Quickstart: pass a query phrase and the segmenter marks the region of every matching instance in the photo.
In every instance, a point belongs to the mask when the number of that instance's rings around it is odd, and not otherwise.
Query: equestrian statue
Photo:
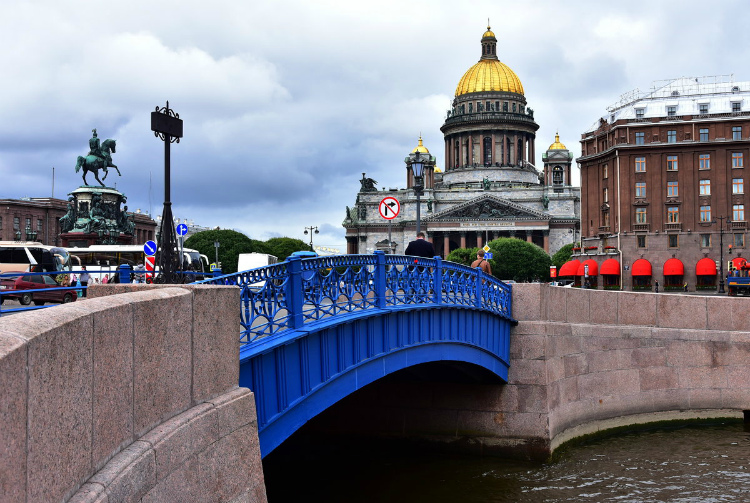
[[[92,129],[93,137],[89,140],[90,150],[86,157],[78,156],[75,169],[77,174],[83,167],[83,180],[85,185],[88,185],[86,181],[86,172],[93,172],[96,180],[104,187],[103,180],[108,176],[108,166],[116,169],[119,176],[122,176],[117,166],[112,163],[111,153],[116,153],[116,141],[113,139],[106,139],[101,144],[97,135],[96,129]],[[103,179],[99,180],[98,173],[100,169],[104,171]]]

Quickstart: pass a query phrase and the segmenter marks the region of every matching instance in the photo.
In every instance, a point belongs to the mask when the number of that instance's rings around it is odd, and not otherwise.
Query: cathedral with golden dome
[[[437,157],[424,145],[421,136],[417,145],[406,158],[406,189],[377,190],[374,181],[362,175],[362,186],[353,207],[348,207],[345,222],[348,253],[370,253],[376,249],[401,255],[416,233],[419,199],[419,226],[433,244],[437,254],[446,257],[453,249],[480,246],[497,237],[514,237],[534,243],[552,255],[565,244],[573,243],[579,238],[580,188],[571,185],[572,154],[556,135],[555,140],[542,155],[542,169],[536,166],[535,140],[539,125],[535,122],[533,110],[528,107],[522,83],[517,74],[497,57],[497,38],[488,25],[481,39],[481,57],[459,80],[451,106],[441,130],[444,134],[443,169],[439,169]],[[400,203],[400,214],[390,221],[381,215],[381,201],[389,196]],[[424,165],[424,177],[415,179],[412,168],[415,164]]]

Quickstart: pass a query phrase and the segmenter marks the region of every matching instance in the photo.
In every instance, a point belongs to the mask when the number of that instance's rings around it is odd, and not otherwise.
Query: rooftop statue
[[[86,181],[86,172],[93,172],[96,180],[100,183],[101,187],[106,185],[102,181],[108,176],[108,167],[112,167],[117,170],[119,176],[122,176],[117,166],[112,163],[111,153],[116,153],[116,141],[112,139],[106,139],[101,144],[97,134],[96,129],[92,129],[93,136],[89,141],[90,151],[86,157],[78,156],[75,171],[78,172],[83,168],[83,180],[85,185],[88,185]],[[98,176],[99,169],[104,171],[104,177],[100,180]]]

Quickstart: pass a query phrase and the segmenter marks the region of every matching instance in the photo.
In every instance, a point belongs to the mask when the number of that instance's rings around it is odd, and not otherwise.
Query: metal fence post
[[[301,258],[292,256],[287,259],[289,263],[288,268],[289,277],[287,287],[287,307],[289,310],[289,328],[295,329],[303,326],[303,316],[304,294],[302,285]]]
[[[374,252],[376,260],[374,275],[374,283],[376,302],[376,306],[381,309],[386,308],[386,273],[385,254],[381,249]]]
[[[434,286],[434,295],[433,302],[436,304],[441,304],[442,300],[442,274],[443,266],[441,257],[435,256],[436,265],[434,274],[434,278],[433,282]]]

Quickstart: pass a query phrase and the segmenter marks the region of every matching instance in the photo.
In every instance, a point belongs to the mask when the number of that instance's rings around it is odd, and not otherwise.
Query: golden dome
[[[568,150],[566,146],[562,143],[560,142],[559,135],[560,134],[556,133],[555,138],[555,142],[550,145],[548,149],[549,150]]]
[[[421,153],[429,153],[429,150],[423,145],[423,141],[421,135],[420,135],[418,143],[418,146],[412,150],[412,153],[420,152]]]
[[[441,169],[436,167],[435,169],[434,167],[434,172],[437,173],[442,173],[442,170]]]
[[[519,78],[508,66],[499,61],[496,55],[496,43],[495,34],[488,27],[482,38],[482,58],[463,75],[456,89],[455,96],[477,92],[510,92],[524,95],[523,87]]]

